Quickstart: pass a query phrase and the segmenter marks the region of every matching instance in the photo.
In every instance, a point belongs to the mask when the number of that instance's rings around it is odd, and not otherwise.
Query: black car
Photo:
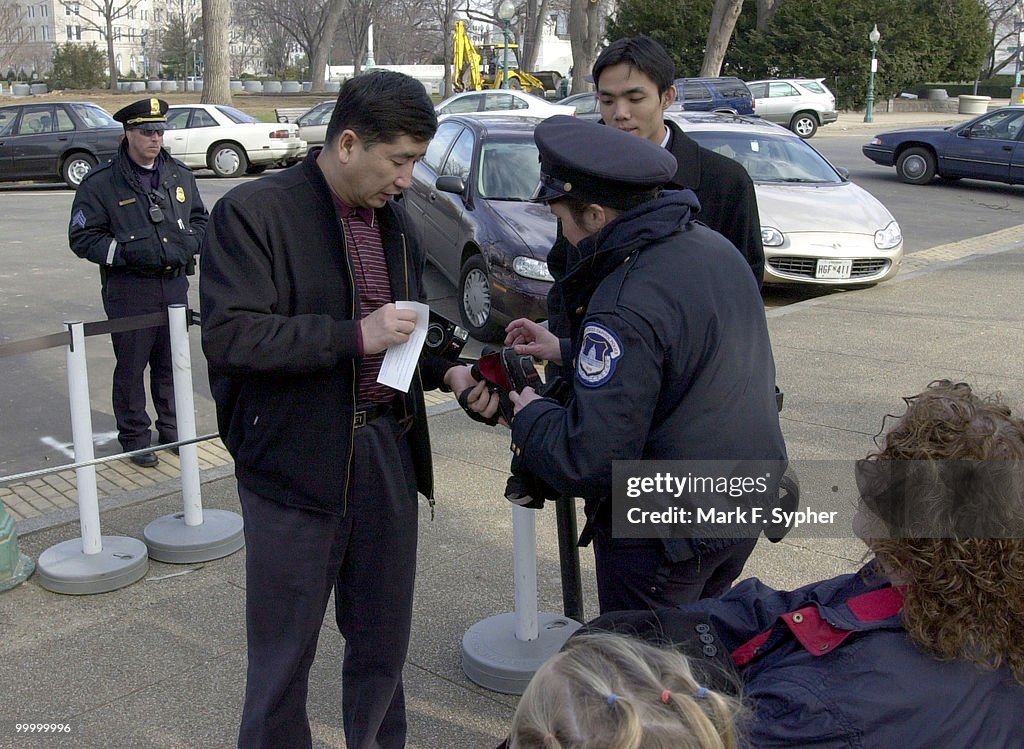
[[[94,104],[82,102],[48,102],[0,107],[0,181],[41,180],[62,180],[75,189],[96,163],[110,160],[118,148],[123,132],[123,126],[114,120],[108,112]]]
[[[496,115],[487,117],[450,116],[443,119],[422,160],[414,167],[412,188],[405,192],[411,217],[419,224],[427,257],[456,287],[462,321],[476,339],[499,340],[508,321],[522,316],[539,321],[546,318],[546,296],[552,281],[545,258],[556,237],[556,220],[547,207],[530,202],[539,181],[539,159],[532,132],[539,119]]]

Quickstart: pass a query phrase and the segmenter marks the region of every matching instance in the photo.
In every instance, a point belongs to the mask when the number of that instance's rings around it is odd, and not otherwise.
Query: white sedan
[[[168,128],[164,136],[164,146],[170,154],[193,169],[211,169],[218,177],[238,177],[245,173],[254,174],[264,171],[268,166],[294,163],[305,155],[308,146],[299,136],[298,125],[291,123],[264,123],[241,111],[229,106],[206,104],[171,105],[168,112]]]
[[[575,107],[551,103],[537,96],[513,89],[498,89],[496,90],[470,91],[454,95],[436,105],[435,110],[440,120],[449,115],[458,114],[477,116],[491,115],[522,116],[546,119],[551,116],[558,115],[575,116]]]
[[[899,225],[884,205],[866,191],[848,180],[846,171],[837,169],[799,136],[782,127],[756,118],[708,113],[666,112],[687,134],[703,146],[742,163],[754,182],[765,254],[764,283],[804,283],[850,287],[876,284],[897,274],[903,257],[903,240]]]

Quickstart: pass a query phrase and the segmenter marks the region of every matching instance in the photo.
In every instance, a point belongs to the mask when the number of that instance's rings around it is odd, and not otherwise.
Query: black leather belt
[[[386,403],[384,404],[366,404],[357,406],[354,416],[354,428],[358,429],[391,412],[392,408],[392,404]]]
[[[181,276],[185,274],[185,268],[181,266],[170,268],[146,269],[134,268],[130,269],[130,273],[139,277],[148,278],[173,279]]]

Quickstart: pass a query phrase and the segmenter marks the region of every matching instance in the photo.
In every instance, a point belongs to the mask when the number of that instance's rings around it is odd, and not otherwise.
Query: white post
[[[538,639],[538,616],[536,566],[536,510],[513,505],[513,541],[515,636],[520,642],[530,642]]]
[[[94,452],[85,345],[84,326],[81,321],[65,322],[71,334],[72,340],[67,350],[67,365],[74,454],[76,463],[93,461]],[[95,465],[76,468],[76,482],[80,517],[82,550],[86,555],[99,554],[102,550]]]
[[[367,47],[367,55],[365,67],[368,69],[375,67],[373,32],[373,24],[371,23],[368,28]]]
[[[196,430],[186,305],[175,304],[168,307],[175,407],[179,440],[193,440],[196,436]],[[203,511],[201,501],[200,477],[196,443],[179,447],[184,508],[184,518],[186,526],[197,526],[203,524]]]

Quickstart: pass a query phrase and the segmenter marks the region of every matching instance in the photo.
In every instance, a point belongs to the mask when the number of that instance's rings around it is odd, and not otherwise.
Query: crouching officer
[[[554,333],[526,319],[512,321],[506,342],[520,352],[556,362],[572,373],[572,399],[565,405],[537,395],[530,387],[512,396],[515,406],[512,424],[513,471],[539,478],[561,495],[584,497],[588,521],[579,543],[594,541],[600,612],[667,607],[725,592],[739,574],[757,538],[616,538],[612,532],[612,461],[621,460],[768,461],[781,477],[787,459],[775,399],[775,369],[761,296],[744,259],[723,236],[695,220],[699,205],[692,190],[658,193],[677,171],[676,157],[653,143],[616,129],[569,117],[555,116],[536,126],[535,138],[541,157],[541,178],[536,200],[548,204],[578,255],[562,280],[571,344],[563,348]]]
[[[99,264],[104,310],[110,319],[165,311],[168,305],[187,302],[188,275],[192,275],[208,218],[191,171],[163,150],[163,135],[167,125],[167,102],[154,98],[133,102],[113,115],[124,126],[125,136],[112,161],[94,168],[79,185],[72,208],[69,235],[70,248],[77,256]],[[150,418],[146,409],[144,374],[148,365],[160,444],[177,441],[169,331],[165,325],[111,334],[116,361],[112,399],[120,443],[126,452],[151,446]],[[138,466],[153,467],[159,462],[154,452],[131,457]]]

